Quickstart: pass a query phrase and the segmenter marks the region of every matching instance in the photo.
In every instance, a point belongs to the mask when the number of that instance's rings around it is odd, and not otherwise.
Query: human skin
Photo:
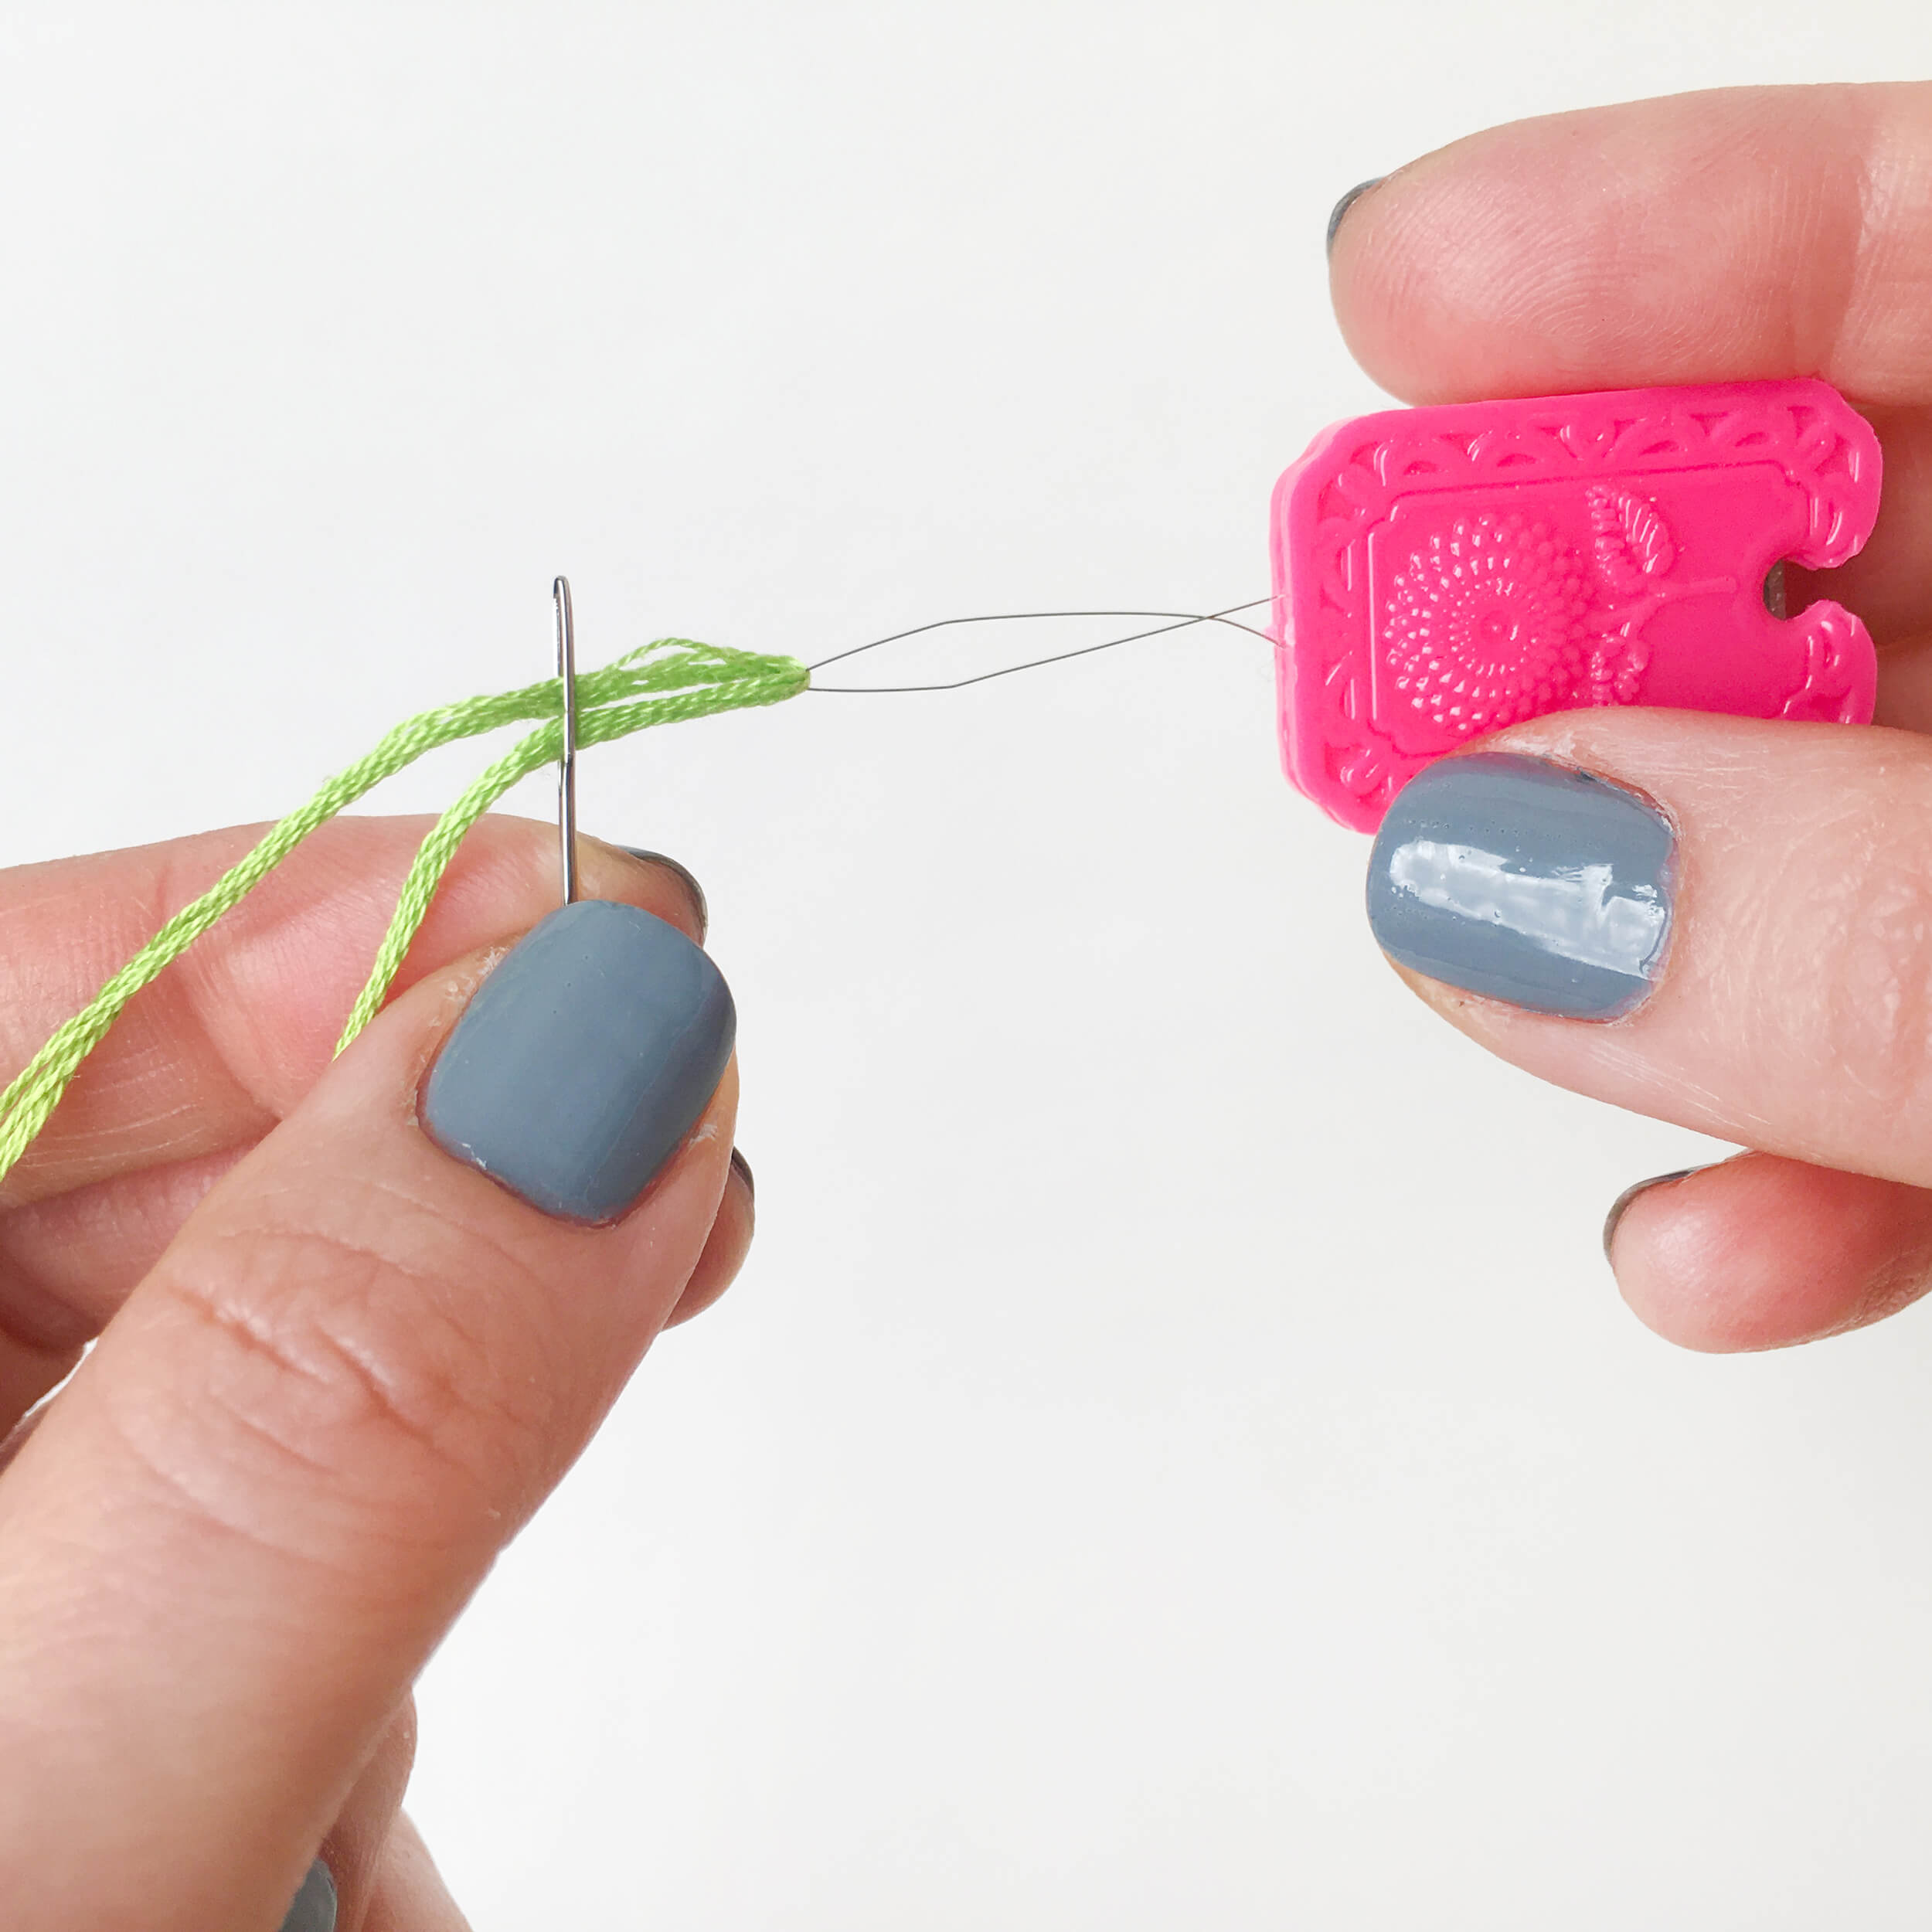
[[[474,834],[420,934],[395,1002],[338,1063],[328,1056],[423,825],[369,820],[326,828],[126,1013],[0,1196],[0,1435],[104,1337],[0,1474],[0,1890],[9,1932],[271,1932],[318,1847],[335,1879],[343,1932],[446,1932],[462,1923],[399,1805],[414,1739],[409,1684],[502,1546],[577,1453],[655,1333],[722,1293],[750,1239],[750,1192],[729,1160],[736,1073],[634,1214],[611,1229],[554,1223],[435,1149],[415,1124],[420,1078],[489,961],[554,902],[550,831],[493,820]],[[1677,831],[1682,875],[1664,975],[1634,1013],[1609,1023],[1549,1019],[1418,980],[1416,990],[1475,1039],[1547,1079],[1763,1149],[1637,1196],[1617,1225],[1613,1257],[1623,1292],[1651,1325],[1691,1346],[1742,1349],[1808,1339],[1888,1314],[1932,1284],[1932,88],[1730,92],[1553,118],[1484,134],[1402,169],[1355,202],[1335,238],[1335,304],[1364,366],[1415,401],[1804,374],[1825,376],[1871,413],[1886,448],[1886,508],[1865,556],[1792,597],[1829,593],[1863,614],[1883,651],[1877,730],[1613,711],[1567,714],[1485,743],[1587,767],[1658,801]],[[250,842],[236,832],[0,875],[0,1070],[15,1069],[120,961]],[[693,902],[670,872],[589,848],[585,891],[641,906],[697,936]]]
[[[632,1212],[609,1226],[554,1219],[439,1148],[417,1118],[423,1076],[495,960],[556,905],[554,830],[506,818],[480,825],[436,900],[390,1005],[338,1061],[330,1055],[426,821],[362,819],[328,826],[127,1011],[0,1192],[0,1893],[9,1932],[271,1932],[319,1852],[333,1879],[342,1932],[446,1932],[464,1923],[400,1807],[414,1743],[411,1682],[494,1560],[578,1454],[655,1334],[716,1298],[739,1268],[752,1233],[749,1172],[732,1158],[736,1065]],[[0,874],[0,1066],[12,1072],[172,910],[204,888],[253,842],[245,829]],[[699,938],[700,906],[674,870],[583,841],[584,896],[626,901]],[[97,1336],[98,1345],[50,1402],[33,1408]]]
[[[1615,1216],[1609,1244],[1618,1286],[1635,1312],[1662,1335],[1693,1349],[1754,1349],[1815,1339],[1880,1319],[1932,1287],[1932,85],[1728,90],[1543,118],[1483,132],[1402,168],[1356,198],[1337,227],[1330,264],[1335,308],[1351,349],[1378,383],[1414,403],[1792,376],[1823,377],[1871,418],[1885,451],[1884,507],[1865,553],[1835,572],[1791,575],[1791,605],[1828,595],[1865,618],[1881,655],[1876,728],[1793,725],[1638,709],[1563,713],[1494,735],[1478,748],[1558,761],[1625,786],[1658,805],[1676,832],[1678,877],[1669,947],[1658,983],[1634,1012],[1607,1022],[1549,1017],[1404,973],[1421,998],[1481,1045],[1548,1080],[1756,1150],[1635,1193]]]

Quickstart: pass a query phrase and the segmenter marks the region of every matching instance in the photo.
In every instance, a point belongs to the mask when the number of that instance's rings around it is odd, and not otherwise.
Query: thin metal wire
[[[557,668],[562,692],[562,747],[559,765],[559,826],[562,901],[566,906],[577,899],[576,779],[577,739],[577,697],[574,630],[570,590],[567,577],[559,574],[553,580],[553,593],[556,613]]]
[[[992,679],[1090,655],[1205,623],[1220,623],[1274,643],[1268,633],[1236,621],[1236,614],[1272,602],[1266,596],[1207,614],[1125,610],[1035,611],[992,614],[935,621],[833,655],[808,667],[815,677],[811,690],[838,694],[893,694],[956,690]],[[891,686],[828,686],[816,683],[815,673],[827,666],[889,644],[939,629],[971,624],[1090,617],[1160,617],[1175,620],[1148,630],[950,682]]]

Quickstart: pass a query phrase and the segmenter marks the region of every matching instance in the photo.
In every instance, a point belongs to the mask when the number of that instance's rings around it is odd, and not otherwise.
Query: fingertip
[[[1406,162],[1389,174],[1349,192],[1332,214],[1328,244],[1332,301],[1342,335],[1355,361],[1381,386],[1409,403],[1463,401],[1561,385],[1514,386],[1495,362],[1514,346],[1511,333],[1472,322],[1480,301],[1467,287],[1472,276],[1481,287],[1484,263],[1500,262],[1511,252],[1507,236],[1522,219],[1515,196],[1492,182],[1477,135]]]
[[[318,1858],[312,1863],[281,1924],[279,1932],[336,1932],[338,1903],[337,1890],[328,1866]]]
[[[1622,1192],[1613,1202],[1605,1218],[1601,1238],[1605,1257],[1614,1270],[1614,1244],[1617,1231],[1627,1211],[1639,1196],[1656,1188],[1665,1186],[1688,1178],[1696,1169],[1687,1168],[1670,1172],[1635,1182]]]
[[[473,997],[442,1049],[422,1089],[420,1121],[431,1142],[550,1216],[590,1225],[605,1225],[628,1213],[710,1106],[732,1056],[736,1009],[724,978],[702,948],[656,917],[621,902],[585,900],[556,910],[505,956]]]
[[[1722,1189],[1696,1189],[1694,1174],[1641,1185],[1622,1206],[1609,1233],[1606,1250],[1620,1294],[1637,1318],[1662,1338],[1693,1352],[1747,1352],[1796,1339],[1781,1271],[1766,1269],[1764,1253],[1737,1227]]]
[[[756,1230],[755,1184],[750,1165],[739,1149],[733,1148],[726,1187],[715,1222],[698,1263],[664,1326],[680,1325],[707,1309],[721,1298],[740,1272]]]
[[[702,884],[692,872],[678,860],[665,854],[645,848],[621,845],[611,849],[664,876],[685,903],[687,918],[675,922],[701,945],[707,935],[709,925],[708,899]]]
[[[1605,1219],[1603,1247],[1620,1294],[1632,1312],[1656,1334],[1679,1346],[1702,1352],[1725,1352],[1757,1345],[1738,1337],[1736,1314],[1740,1305],[1755,1308],[1761,1300],[1763,1285],[1755,1279],[1749,1260],[1728,1240],[1722,1213],[1713,1216],[1709,1192],[1701,1199],[1685,1189],[1705,1170],[1686,1168],[1641,1180],[1616,1198]]]
[[[1330,214],[1326,228],[1325,249],[1328,256],[1332,258],[1338,235],[1345,217],[1361,198],[1379,185],[1385,177],[1377,176],[1362,182],[1350,189],[1338,200]]]
[[[1932,1197],[1921,1189],[1753,1152],[1639,1187],[1614,1209],[1608,1251],[1619,1290],[1631,1310],[1659,1336],[1688,1349],[1717,1354],[1790,1346],[1862,1328],[1896,1312],[1924,1292],[1932,1263]]]

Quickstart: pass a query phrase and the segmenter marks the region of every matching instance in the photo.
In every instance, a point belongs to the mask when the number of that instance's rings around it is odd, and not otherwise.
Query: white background
[[[1922,1925],[1932,1867],[1932,1315],[1787,1356],[1709,1361],[1672,1352],[1623,1311],[1597,1246],[1610,1199],[1708,1144],[1533,1084],[1442,1028],[1382,966],[1359,910],[1365,850],[1278,777],[1265,645],[1204,631],[946,698],[809,698],[587,755],[586,829],[681,854],[710,889],[715,951],[737,991],[760,1238],[733,1295],[657,1350],[594,1451],[500,1568],[427,1676],[414,1808],[478,1928],[1883,1928]],[[1421,0],[1418,5],[1106,0],[566,6],[515,5],[0,12],[0,513],[7,724],[0,856],[10,862],[277,814],[411,709],[544,673],[551,573],[572,573],[587,662],[668,631],[809,657],[932,617],[1049,604],[1209,607],[1265,592],[1267,490],[1318,426],[1378,403],[1330,320],[1321,235],[1338,192],[1461,132],[1512,116],[1713,83],[1932,73],[1923,0]],[[440,760],[381,803],[438,806],[471,766]],[[1013,634],[977,631],[951,661],[1015,655]]]

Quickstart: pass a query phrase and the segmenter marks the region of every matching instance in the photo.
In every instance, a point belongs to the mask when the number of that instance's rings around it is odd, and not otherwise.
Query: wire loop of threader
[[[1274,643],[1269,634],[1236,620],[1236,614],[1272,602],[1265,596],[1208,614],[1129,610],[1056,611],[1000,613],[938,620],[859,645],[818,661],[809,667],[815,679],[811,689],[834,694],[887,694],[957,690],[976,684],[1084,656],[1202,624],[1222,624]],[[1097,617],[1172,619],[1151,629],[952,681],[887,686],[829,686],[815,682],[816,673],[828,666],[881,647],[940,629],[971,624]]]

